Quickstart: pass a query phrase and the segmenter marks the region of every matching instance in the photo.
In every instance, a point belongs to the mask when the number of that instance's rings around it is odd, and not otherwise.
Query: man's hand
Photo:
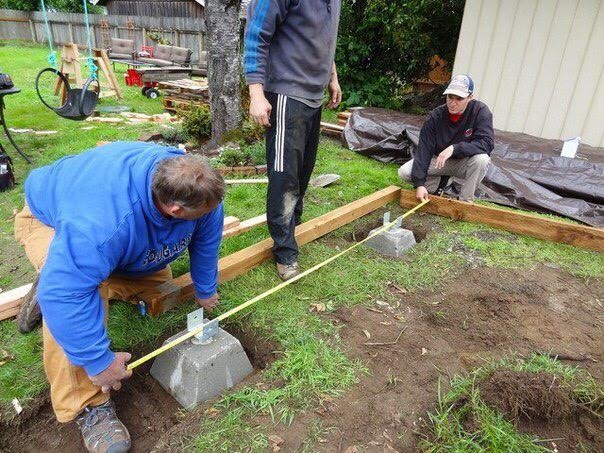
[[[212,311],[216,306],[219,300],[219,296],[218,293],[217,293],[212,296],[206,299],[196,298],[196,301],[199,306],[209,311]]]
[[[422,186],[418,186],[416,190],[416,198],[420,201],[426,201],[429,199],[428,195],[429,195],[427,190],[426,187]]]
[[[338,80],[336,68],[334,63],[333,67],[332,72],[328,86],[328,90],[330,98],[327,107],[331,109],[335,109],[340,103],[342,99],[342,93],[340,85]]]
[[[272,109],[271,105],[264,95],[263,84],[249,84],[250,101],[249,114],[251,119],[256,123],[270,128],[270,117]]]
[[[131,353],[117,352],[115,354],[114,361],[102,372],[94,376],[88,376],[93,384],[100,387],[103,393],[109,393],[111,389],[118,391],[122,387],[121,380],[131,377],[133,371],[128,371],[126,368],[126,364],[131,358]]]
[[[444,168],[443,167],[445,163],[452,155],[454,150],[453,145],[450,145],[441,152],[438,156],[436,160],[435,167],[438,169]]]

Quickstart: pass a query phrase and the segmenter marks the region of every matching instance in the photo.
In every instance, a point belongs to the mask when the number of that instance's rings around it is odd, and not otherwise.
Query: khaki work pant
[[[462,184],[459,199],[463,201],[472,202],[477,186],[485,176],[490,162],[490,157],[486,154],[478,154],[471,157],[459,158],[449,158],[441,169],[436,169],[436,158],[432,159],[427,172],[428,177],[425,186],[430,193],[437,189],[441,176],[451,176],[463,180]],[[408,182],[412,182],[411,174],[414,160],[412,159],[399,168],[398,174],[401,179]]]
[[[109,398],[109,394],[102,393],[101,388],[93,384],[83,368],[71,364],[60,345],[56,341],[43,323],[43,359],[45,372],[50,385],[51,401],[58,422],[68,422],[72,420],[87,406],[95,406],[105,403]],[[16,215],[14,228],[17,241],[23,245],[28,259],[39,273],[46,260],[48,250],[54,235],[54,230],[42,223],[33,216],[26,204],[22,211]],[[121,275],[112,275],[105,281],[100,284],[99,291],[105,307],[105,322],[108,314],[108,301],[114,299],[137,302],[136,296],[143,291],[151,290],[173,277],[169,266],[160,271],[144,277],[132,278]]]

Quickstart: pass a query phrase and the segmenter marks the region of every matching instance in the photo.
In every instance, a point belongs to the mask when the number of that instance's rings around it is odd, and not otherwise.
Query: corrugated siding
[[[582,142],[594,146],[604,146],[604,0],[466,0],[465,8],[454,65],[454,73],[469,73],[476,82],[476,96],[493,110],[495,127],[502,130],[525,133],[545,138],[564,139],[576,136],[582,136]]]

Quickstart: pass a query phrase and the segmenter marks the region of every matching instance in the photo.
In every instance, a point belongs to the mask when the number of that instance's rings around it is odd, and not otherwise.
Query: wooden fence
[[[108,46],[108,37],[115,37],[135,40],[137,49],[144,45],[151,45],[155,44],[148,38],[149,33],[160,36],[174,45],[189,48],[193,51],[192,60],[194,67],[199,61],[200,52],[205,50],[205,34],[206,30],[205,21],[199,18],[173,17],[134,17],[118,15],[111,15],[91,14],[89,18],[92,32],[92,43],[94,47],[101,48]],[[42,12],[29,12],[0,9],[0,40],[26,40],[39,43],[47,43],[47,38],[43,16]],[[84,14],[72,13],[48,12],[49,25],[53,44],[58,47],[63,44],[74,42],[81,47],[87,47],[87,38]],[[108,23],[108,28],[102,25]],[[60,56],[60,48],[57,52]]]

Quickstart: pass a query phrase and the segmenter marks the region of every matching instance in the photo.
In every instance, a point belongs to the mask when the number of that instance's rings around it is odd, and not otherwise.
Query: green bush
[[[196,143],[200,144],[211,136],[212,127],[210,110],[209,106],[203,106],[195,107],[181,110],[179,113],[183,118],[182,131],[186,138]]]
[[[344,99],[343,106],[366,105],[400,109],[400,100],[408,85],[429,71],[429,59],[437,53],[451,66],[454,59],[465,0],[343,0],[336,59]]]
[[[264,137],[265,129],[263,126],[259,125],[248,119],[246,119],[240,128],[227,131],[223,136],[223,142],[232,142],[237,143],[241,146],[251,145]]]
[[[245,166],[253,164],[252,160],[252,156],[249,149],[245,148],[232,148],[228,147],[223,150],[219,160],[222,165],[229,167]]]

